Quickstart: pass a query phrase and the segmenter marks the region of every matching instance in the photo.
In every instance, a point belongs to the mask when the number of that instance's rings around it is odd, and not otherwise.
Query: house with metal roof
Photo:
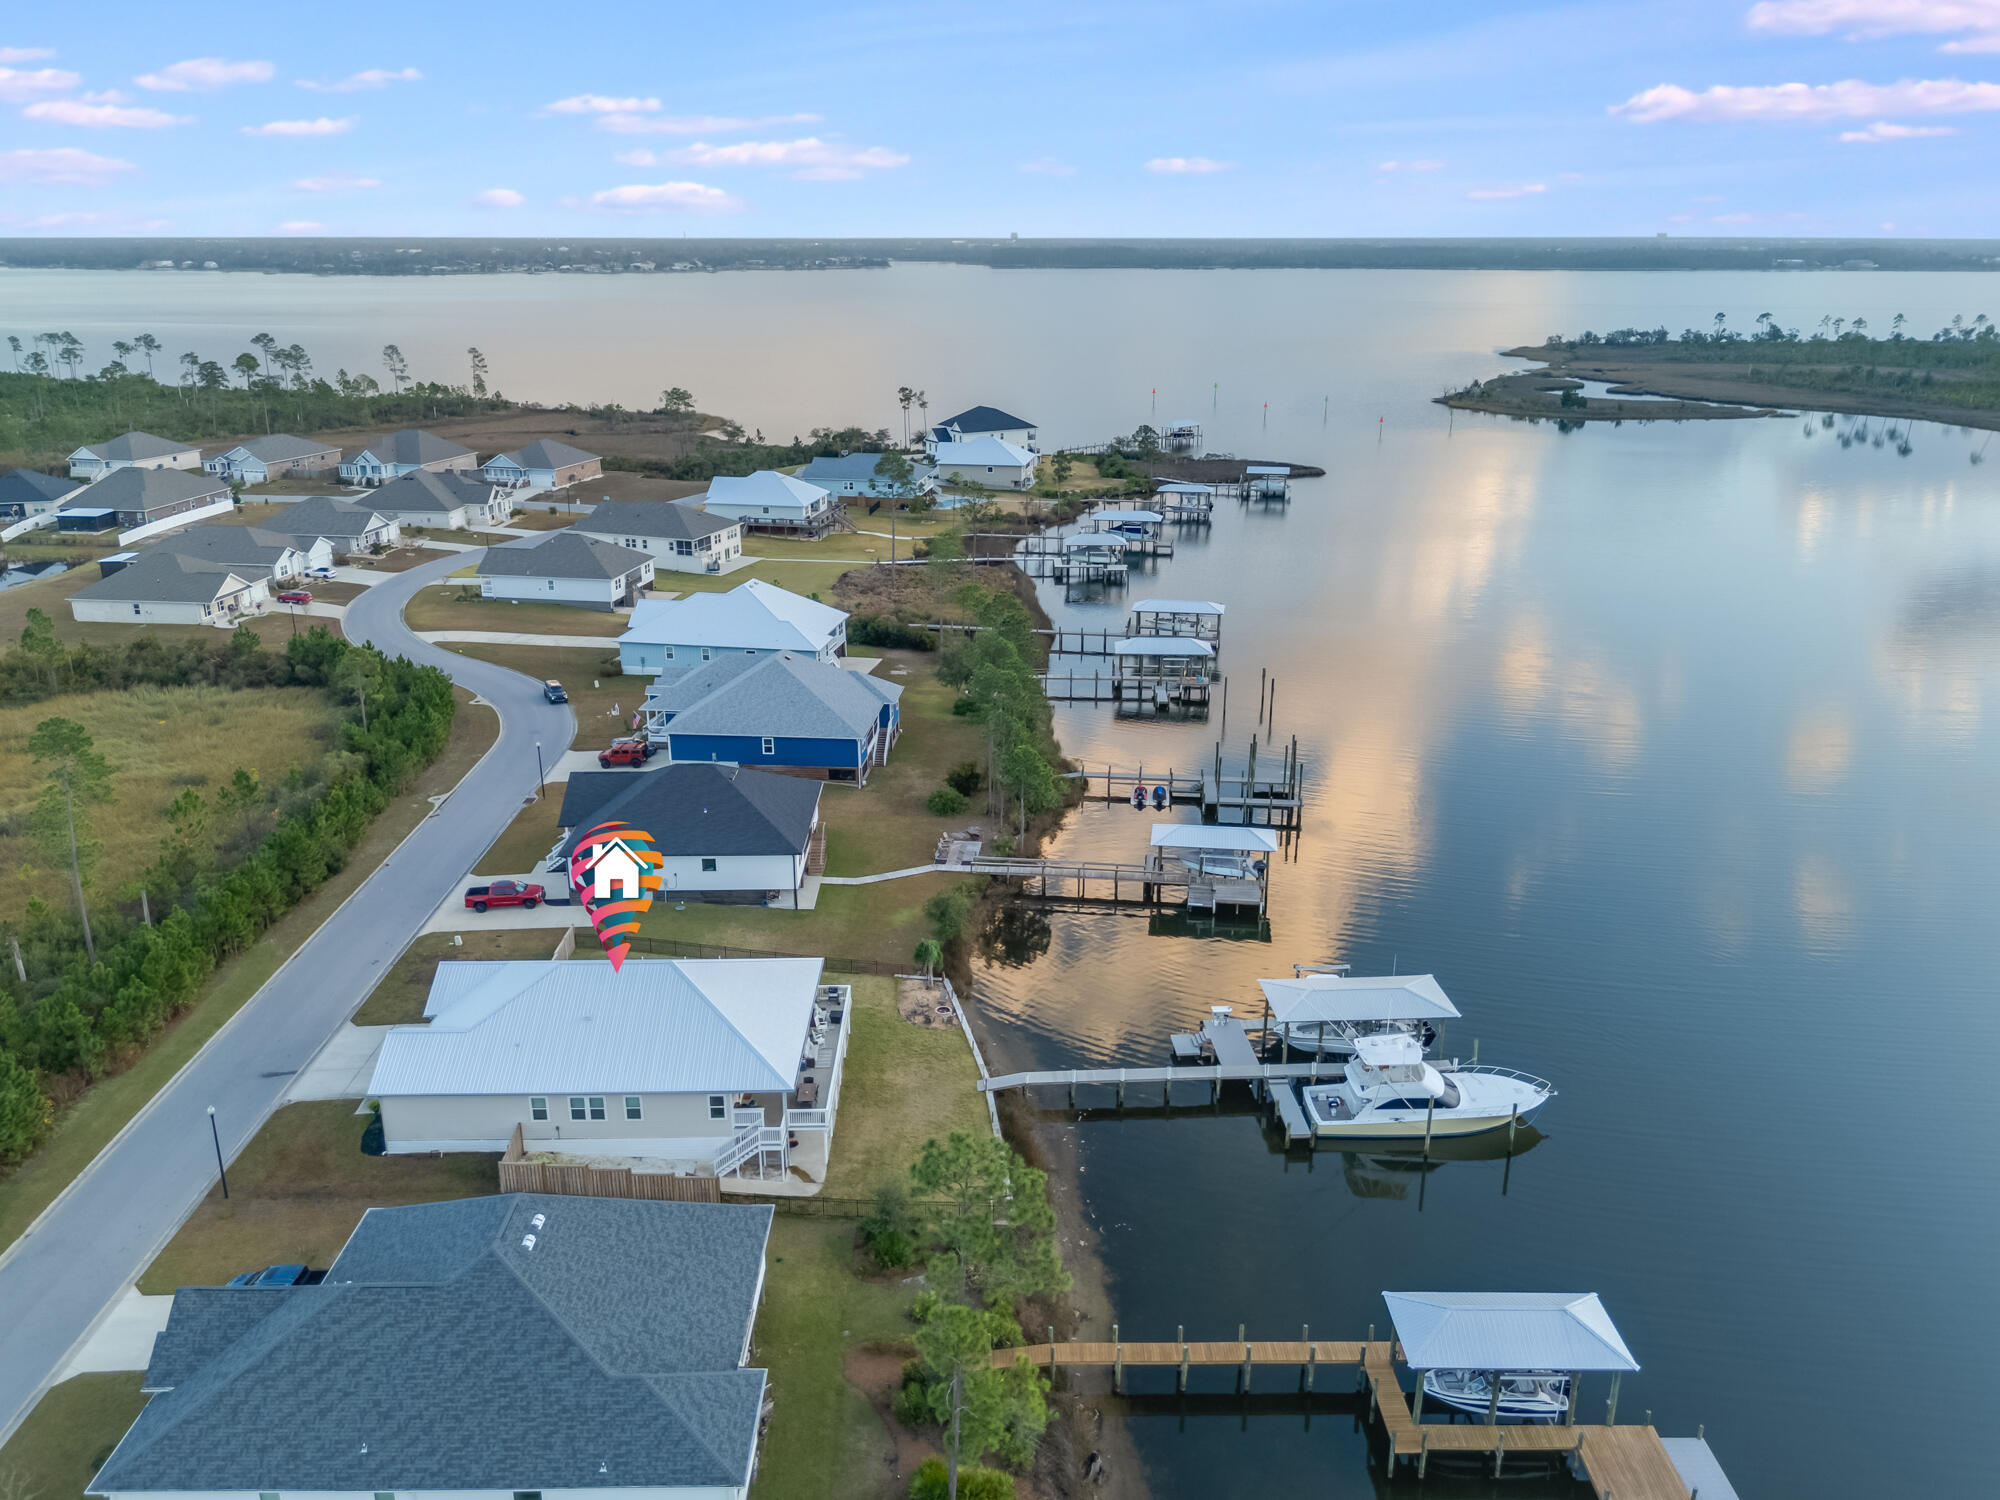
[[[243,617],[260,613],[270,599],[269,579],[262,568],[239,566],[166,548],[150,548],[69,597],[73,616],[78,621],[156,624],[188,624],[230,626]]]
[[[406,429],[374,440],[338,465],[339,479],[350,484],[378,486],[414,472],[460,472],[478,469],[477,454],[451,441],[419,429]]]
[[[694,592],[674,600],[641,600],[620,640],[621,667],[628,676],[683,672],[729,656],[786,651],[831,663],[846,653],[846,612],[754,578],[726,592]]]
[[[560,489],[579,482],[602,477],[601,457],[558,441],[544,439],[535,441],[512,453],[497,455],[483,466],[484,477],[495,484],[536,492]]]
[[[117,525],[129,531],[144,528],[155,532],[232,511],[234,501],[228,483],[205,474],[178,469],[128,466],[114,469],[68,496],[59,510],[98,509],[113,511]],[[121,536],[121,542],[140,538]]]
[[[21,520],[52,511],[80,487],[77,481],[35,470],[17,469],[0,476],[0,520]]]
[[[81,447],[68,456],[71,477],[88,481],[125,468],[199,470],[203,464],[198,445],[134,431],[105,442]]]
[[[329,496],[310,496],[283,507],[261,523],[263,529],[298,538],[325,538],[336,554],[366,553],[378,546],[389,547],[400,541],[400,523],[371,505]]]
[[[654,580],[654,562],[647,553],[566,530],[557,531],[488,548],[476,570],[482,597],[514,601],[537,600],[605,611],[633,605]]]
[[[711,514],[697,504],[671,501],[636,501],[604,499],[570,529],[579,533],[649,554],[657,570],[724,574],[747,564],[742,552],[743,524],[739,519]]]
[[[991,406],[978,405],[946,419],[932,427],[926,435],[926,452],[934,458],[940,444],[959,443],[987,436],[1036,452],[1038,434],[1034,423]]]
[[[706,900],[721,899],[796,907],[804,880],[823,863],[819,781],[716,763],[670,763],[637,775],[627,771],[574,771],[565,785],[558,823],[564,834],[554,849],[549,868],[564,868],[584,831],[611,818],[646,831],[660,857],[661,899],[686,891]]]
[[[505,492],[474,472],[414,469],[381,483],[367,503],[375,510],[402,525],[443,529],[467,529],[502,522],[513,512]]]
[[[180,1288],[141,1382],[149,1401],[86,1488],[104,1500],[302,1494],[362,1500],[388,1495],[677,1497],[742,1500],[750,1484],[768,1376],[747,1364],[773,1210],[752,1205],[511,1194],[368,1210],[318,1285]]]
[[[273,479],[294,475],[330,473],[337,470],[341,460],[341,449],[336,445],[286,434],[275,434],[251,439],[207,460],[202,467],[210,474],[247,485],[261,484]]]
[[[641,704],[647,735],[675,762],[709,762],[822,773],[827,779],[865,783],[869,768],[885,763],[899,734],[901,686],[806,656],[784,653],[728,656],[690,672],[660,678]]]
[[[883,456],[879,453],[857,452],[836,456],[818,455],[798,470],[797,478],[825,488],[834,495],[873,499],[908,499],[934,490],[936,483],[935,466],[922,463],[913,464],[911,480],[898,486],[876,473]]]
[[[386,1152],[506,1151],[518,1132],[522,1150],[578,1157],[631,1157],[702,1175],[725,1175],[753,1162],[771,1143],[762,1131],[832,1131],[846,1026],[828,1012],[846,1008],[821,986],[821,959],[654,960],[631,958],[617,971],[604,961],[442,961],[426,998],[426,1024],[395,1026],[383,1037],[366,1095],[380,1103]]]
[[[970,481],[992,488],[1027,489],[1033,484],[1040,455],[1033,450],[987,434],[960,441],[939,442],[932,451],[939,482]]]
[[[250,576],[250,572],[280,584],[301,578],[311,569],[332,567],[333,547],[324,537],[298,538],[260,527],[236,525],[209,525],[196,527],[154,545],[149,551],[167,550],[186,556],[223,563]]]
[[[708,513],[741,521],[746,530],[758,530],[818,538],[834,528],[841,512],[826,488],[773,470],[759,470],[747,476],[715,476],[701,502]]]

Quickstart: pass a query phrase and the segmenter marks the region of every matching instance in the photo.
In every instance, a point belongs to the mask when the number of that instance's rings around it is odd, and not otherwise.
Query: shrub
[[[916,1221],[910,1207],[907,1190],[900,1181],[890,1181],[877,1190],[874,1212],[864,1219],[860,1227],[863,1240],[875,1260],[885,1269],[899,1269],[911,1264],[916,1254]]]
[[[937,638],[930,633],[892,615],[856,615],[848,622],[848,637],[850,644],[892,649],[931,651],[937,649]]]
[[[975,761],[965,761],[956,766],[946,774],[945,781],[953,789],[968,798],[975,794],[983,785],[984,777],[980,766]]]
[[[954,816],[964,811],[968,805],[966,796],[951,786],[936,788],[929,796],[926,803],[927,811],[936,816]]]
[[[959,1468],[957,1491],[960,1500],[1012,1500],[1015,1495],[1015,1480],[1005,1472],[967,1463]],[[945,1500],[949,1493],[949,1472],[944,1458],[932,1456],[919,1466],[911,1483],[910,1500]]]

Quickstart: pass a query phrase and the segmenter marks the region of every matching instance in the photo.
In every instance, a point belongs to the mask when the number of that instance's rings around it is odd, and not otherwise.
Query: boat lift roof
[[[1431,975],[1384,977],[1310,974],[1298,977],[1259,979],[1275,1024],[1296,1026],[1323,1023],[1453,1019],[1461,1015]]]
[[[1246,475],[1267,476],[1289,476],[1290,472],[1289,466],[1283,465],[1253,465],[1246,465],[1245,471]]]
[[[1146,599],[1137,602],[1130,607],[1134,613],[1143,613],[1207,616],[1222,616],[1225,612],[1225,605],[1209,601],[1166,599]]]
[[[1190,849],[1232,852],[1277,852],[1278,844],[1275,834],[1269,830],[1257,827],[1173,823],[1153,825],[1149,844],[1155,848]]]
[[[1175,481],[1162,483],[1156,486],[1156,493],[1187,494],[1214,494],[1214,485],[1195,482]]]
[[[1145,509],[1121,509],[1113,508],[1094,512],[1094,519],[1116,522],[1134,522],[1159,523],[1165,521],[1165,517],[1161,512]]]
[[[1383,1293],[1407,1366],[1413,1370],[1466,1369],[1485,1371],[1551,1370],[1565,1372],[1626,1372],[1640,1369],[1595,1293]]]
[[[1065,550],[1089,550],[1106,549],[1123,551],[1127,544],[1126,540],[1111,533],[1084,533],[1062,537],[1062,544]]]
[[[1120,656],[1170,658],[1214,658],[1215,652],[1211,643],[1194,637],[1166,636],[1141,636],[1124,639],[1112,646],[1113,654]]]

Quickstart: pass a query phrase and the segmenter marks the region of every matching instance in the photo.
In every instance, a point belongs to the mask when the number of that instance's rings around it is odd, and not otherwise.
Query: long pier
[[[1257,776],[1254,764],[1244,772],[1221,772],[1219,746],[1216,767],[1193,772],[1169,767],[1084,767],[1063,777],[1082,781],[1103,778],[1105,801],[1121,800],[1113,794],[1121,788],[1166,786],[1169,803],[1200,804],[1204,821],[1225,821],[1248,824],[1259,811],[1266,826],[1294,827],[1299,823],[1303,802],[1302,776],[1295,749],[1284,747],[1280,760],[1283,774],[1279,777]]]
[[[1266,891],[1261,881],[1223,877],[1162,864],[1135,864],[1100,861],[1024,858],[978,854],[953,866],[956,870],[1035,882],[1041,899],[1076,901],[1082,903],[1165,905],[1167,890],[1182,890],[1184,903],[1194,909],[1212,909],[1218,906],[1248,906],[1263,911]],[[1097,881],[1101,891],[1094,899],[1089,893],[1089,884]],[[1063,889],[1072,882],[1077,888],[1072,894]],[[1102,887],[1108,883],[1112,894],[1103,896]]]

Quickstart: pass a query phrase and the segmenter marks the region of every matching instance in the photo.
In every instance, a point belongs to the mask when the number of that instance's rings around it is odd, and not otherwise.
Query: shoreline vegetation
[[[1721,420],[1789,415],[1800,409],[1904,421],[1922,420],[1963,427],[2000,429],[2000,329],[1984,314],[1961,316],[1929,336],[1911,334],[1902,315],[1894,317],[1888,338],[1873,335],[1866,320],[1825,317],[1811,334],[1780,326],[1768,312],[1757,319],[1755,333],[1734,332],[1720,313],[1709,330],[1686,329],[1676,338],[1663,327],[1549,337],[1542,345],[1523,345],[1501,351],[1506,358],[1539,361],[1541,369],[1496,376],[1434,398],[1446,407],[1566,424],[1610,420]],[[1586,395],[1584,382],[1607,382],[1607,395]]]

